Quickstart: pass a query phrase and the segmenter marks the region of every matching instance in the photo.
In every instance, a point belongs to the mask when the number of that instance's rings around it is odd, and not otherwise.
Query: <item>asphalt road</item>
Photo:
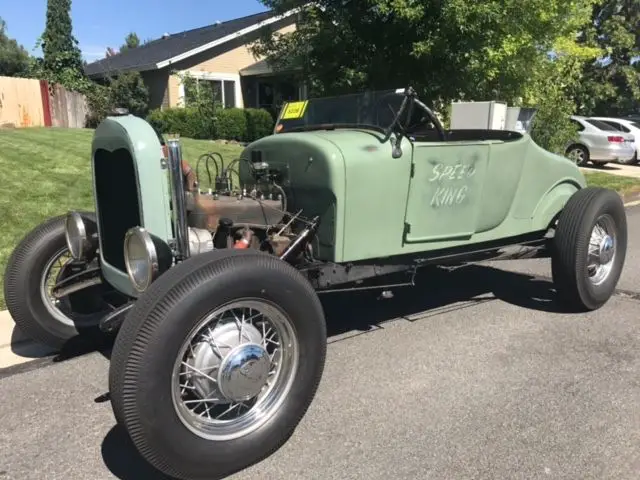
[[[326,302],[331,334],[325,373],[316,399],[291,440],[270,458],[236,475],[236,479],[542,479],[640,479],[640,296],[631,292],[640,292],[640,208],[629,209],[630,244],[620,292],[602,310],[581,316],[558,312],[549,281],[510,270],[548,274],[547,261],[499,262],[447,272],[424,274],[417,289],[398,291],[394,299],[372,303],[370,294],[336,297]],[[0,480],[163,479],[142,461],[121,429],[117,428],[106,400],[108,361],[105,355],[96,352],[52,363],[39,363],[4,373],[0,381]]]

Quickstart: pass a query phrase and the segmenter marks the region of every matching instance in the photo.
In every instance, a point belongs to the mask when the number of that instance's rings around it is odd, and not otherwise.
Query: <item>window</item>
[[[606,123],[598,120],[588,119],[590,120],[585,120],[585,122],[590,124],[598,129],[605,131],[618,131],[617,129]]]
[[[616,130],[626,132],[624,133],[629,133],[630,131],[627,127],[620,123],[609,120],[603,120],[601,121],[615,128]]]
[[[189,82],[185,84],[184,92],[186,105],[194,101],[198,92],[199,92],[225,108],[231,108],[236,107],[236,81],[232,80],[209,78],[195,78],[193,82]],[[204,91],[200,89],[208,89]]]
[[[572,119],[571,121],[577,129],[578,131],[582,131],[586,129],[585,128],[581,123],[576,120],[574,120]]]

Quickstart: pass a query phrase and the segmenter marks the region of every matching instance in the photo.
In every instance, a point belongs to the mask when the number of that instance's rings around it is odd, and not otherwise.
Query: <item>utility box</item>
[[[450,129],[462,129],[505,130],[507,119],[507,106],[506,102],[490,101],[484,102],[452,102]]]
[[[535,116],[537,112],[537,108],[512,107],[508,107],[507,113],[506,130],[516,131],[522,133],[530,133]]]

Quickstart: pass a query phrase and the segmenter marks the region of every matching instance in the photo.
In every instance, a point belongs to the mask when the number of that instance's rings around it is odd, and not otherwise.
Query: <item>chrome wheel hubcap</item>
[[[608,215],[603,215],[597,220],[590,237],[587,269],[590,280],[594,285],[598,285],[604,282],[609,276],[613,268],[614,261],[616,256],[616,242],[615,227],[613,219]]]
[[[246,435],[260,426],[275,414],[291,389],[298,364],[298,345],[293,326],[287,315],[274,305],[263,300],[248,299],[237,301],[216,310],[199,322],[187,337],[176,360],[172,377],[172,399],[176,413],[184,425],[200,437],[212,440],[227,440]]]
[[[575,163],[581,163],[584,159],[584,155],[582,151],[578,149],[574,149],[569,152],[568,158],[569,158]]]

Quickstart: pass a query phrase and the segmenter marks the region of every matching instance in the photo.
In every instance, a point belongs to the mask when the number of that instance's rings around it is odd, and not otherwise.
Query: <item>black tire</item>
[[[575,144],[566,149],[565,156],[566,156],[576,163],[577,166],[582,167],[586,166],[590,160],[590,154],[587,148],[579,144]],[[573,159],[569,157],[573,152],[577,152],[581,156],[580,159]]]
[[[578,311],[589,311],[598,309],[606,303],[613,294],[619,280],[625,260],[627,247],[627,224],[625,208],[619,195],[612,190],[596,187],[587,187],[576,192],[569,200],[560,215],[552,245],[552,253],[551,257],[553,278],[559,298],[569,307]],[[610,271],[601,283],[596,285],[590,280],[588,270],[588,253],[591,234],[597,222],[604,215],[612,221],[615,235],[615,253]]]
[[[126,429],[139,452],[154,467],[170,476],[185,479],[210,479],[230,474],[260,461],[271,454],[286,442],[306,412],[315,394],[323,372],[326,350],[326,327],[322,306],[315,292],[305,277],[291,266],[275,257],[255,251],[218,250],[190,258],[166,272],[138,299],[118,333],[112,352],[109,380],[112,407],[116,418]],[[299,346],[298,368],[290,391],[271,418],[252,432],[238,438],[222,441],[206,440],[187,429],[175,411],[172,395],[172,373],[177,356],[186,336],[207,313],[231,301],[247,297],[263,299],[280,307],[291,320]]]
[[[48,263],[55,257],[67,249],[65,237],[65,215],[51,218],[30,231],[15,248],[8,261],[4,276],[4,293],[8,311],[20,330],[32,339],[50,347],[59,350],[71,339],[80,335],[92,338],[99,335],[97,324],[97,315],[88,313],[86,306],[79,312],[73,308],[83,301],[81,295],[90,295],[95,289],[87,290],[73,294],[64,302],[64,308],[59,309],[55,314],[48,308],[41,294],[41,281]],[[82,212],[86,216],[95,220],[95,213]],[[86,324],[86,328],[78,326]]]

